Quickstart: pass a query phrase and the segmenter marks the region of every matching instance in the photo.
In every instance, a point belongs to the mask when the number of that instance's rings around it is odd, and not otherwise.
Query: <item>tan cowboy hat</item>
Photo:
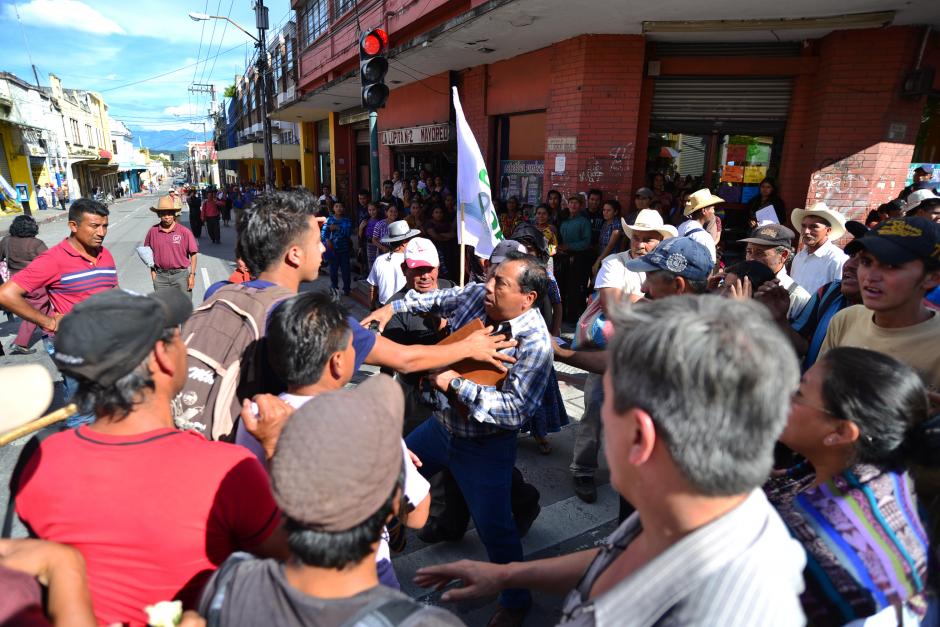
[[[150,207],[150,210],[156,213],[163,211],[174,211],[178,213],[180,209],[176,204],[176,202],[174,198],[168,195],[160,197],[156,207]]]
[[[845,223],[845,217],[840,213],[831,209],[823,202],[818,202],[804,209],[796,208],[791,213],[791,222],[797,232],[802,232],[801,226],[803,219],[808,216],[815,216],[823,218],[831,227],[831,231],[829,235],[829,240],[837,240],[844,236],[846,232]]]
[[[622,228],[628,237],[635,231],[656,231],[663,235],[663,239],[667,239],[678,236],[676,228],[670,225],[665,225],[660,213],[653,209],[644,209],[639,212],[633,225],[628,224],[625,219],[621,218],[621,222]]]
[[[40,364],[23,364],[25,365],[10,366],[0,369],[0,398],[5,399],[0,414],[0,435],[36,419],[49,407],[53,397],[53,383],[49,371]]]
[[[703,209],[726,201],[724,199],[711,193],[709,189],[703,188],[691,194],[685,204],[683,215],[688,216],[700,209]]]

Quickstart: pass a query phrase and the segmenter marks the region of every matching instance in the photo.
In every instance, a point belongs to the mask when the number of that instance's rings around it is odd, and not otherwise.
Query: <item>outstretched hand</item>
[[[381,332],[392,318],[394,315],[393,307],[390,303],[379,308],[372,312],[360,322],[360,325],[368,329],[373,322],[378,323],[378,331]]]
[[[503,372],[507,371],[506,363],[510,364],[515,363],[516,359],[499,351],[517,346],[518,342],[512,339],[507,339],[505,335],[499,334],[493,335],[493,326],[488,326],[470,334],[461,342],[465,344],[470,358],[495,367]]]
[[[276,396],[268,394],[260,394],[250,399],[245,399],[242,406],[241,417],[247,431],[259,441],[264,449],[266,457],[269,460],[273,458],[276,445],[282,430],[289,417],[294,411],[293,407]],[[257,414],[254,410],[253,403],[257,408]]]
[[[455,580],[459,580],[463,585],[458,588],[449,589],[442,594],[441,600],[447,602],[456,602],[491,597],[497,595],[501,590],[500,575],[505,565],[501,565],[484,562],[465,560],[461,560],[456,562],[434,566],[430,566],[419,569],[414,578],[414,583],[424,588],[433,588],[438,591],[442,590]]]

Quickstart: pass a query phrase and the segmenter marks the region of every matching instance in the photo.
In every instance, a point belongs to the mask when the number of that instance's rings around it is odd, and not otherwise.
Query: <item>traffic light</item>
[[[389,67],[386,55],[388,47],[388,34],[382,29],[376,28],[362,35],[359,43],[360,74],[362,93],[362,107],[371,112],[383,107],[389,95],[389,88],[383,83]]]

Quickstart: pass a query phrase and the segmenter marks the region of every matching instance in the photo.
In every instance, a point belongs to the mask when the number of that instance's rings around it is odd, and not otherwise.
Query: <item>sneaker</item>
[[[36,353],[36,349],[32,348],[28,348],[17,345],[14,344],[10,351],[10,355],[30,355]]]
[[[574,477],[574,490],[576,495],[585,503],[594,503],[597,499],[597,489],[593,477]]]

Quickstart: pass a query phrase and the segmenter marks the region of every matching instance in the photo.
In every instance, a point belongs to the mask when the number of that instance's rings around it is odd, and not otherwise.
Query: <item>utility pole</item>
[[[262,111],[263,147],[266,191],[271,192],[274,188],[272,132],[269,110],[270,105],[269,101],[270,89],[265,34],[269,26],[268,17],[268,9],[264,5],[263,0],[256,0],[255,7],[256,25],[258,32],[258,39],[257,43],[258,53],[257,68],[261,82]]]
[[[215,111],[216,105],[215,85],[211,84],[206,84],[194,83],[189,87],[189,91],[195,93],[209,93],[211,97],[211,107],[210,114]],[[203,147],[205,151],[205,157],[206,179],[207,185],[211,183],[211,168],[207,143],[206,122],[196,122],[202,124],[204,140]],[[198,184],[198,176],[197,181]]]

